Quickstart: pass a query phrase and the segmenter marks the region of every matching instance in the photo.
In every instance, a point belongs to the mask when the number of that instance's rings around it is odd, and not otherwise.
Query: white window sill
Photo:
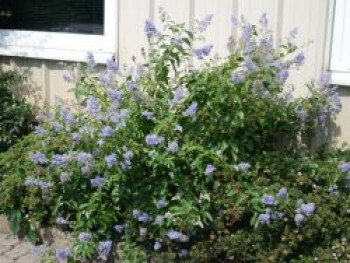
[[[41,59],[54,60],[74,62],[82,62],[87,61],[87,51],[79,50],[60,49],[48,48],[35,47],[13,46],[0,46],[0,56],[24,57],[29,58]],[[105,63],[108,58],[109,60],[112,56],[116,57],[114,52],[100,51],[88,50],[93,53],[96,63]]]
[[[331,84],[342,86],[350,86],[350,71],[348,72],[339,72],[331,71]]]
[[[118,4],[116,0],[104,0],[105,4],[104,23],[104,35],[91,35],[57,32],[48,32],[30,31],[12,30],[0,29],[0,55],[54,60],[79,62],[86,61],[87,52],[92,52],[97,63],[105,63],[105,61],[115,55],[117,40]]]

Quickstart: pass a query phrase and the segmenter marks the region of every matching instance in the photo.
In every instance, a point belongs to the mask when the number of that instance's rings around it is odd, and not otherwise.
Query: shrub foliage
[[[183,25],[173,23],[163,11],[161,17],[165,27],[161,32],[152,22],[146,22],[145,31],[150,43],[149,52],[144,54],[145,63],[136,63],[124,72],[120,70],[122,81],[115,82],[114,77],[118,67],[113,60],[107,61],[107,70],[95,78],[93,55],[88,55],[89,62],[77,78],[75,93],[85,109],[79,113],[71,111],[61,102],[49,116],[41,116],[41,123],[33,133],[0,157],[0,205],[9,218],[15,233],[25,233],[35,244],[41,244],[38,229],[53,226],[72,233],[77,239],[72,247],[58,249],[55,254],[47,253],[44,257],[73,262],[96,259],[107,260],[114,245],[119,244],[122,262],[169,262],[182,260],[192,262],[308,262],[315,260],[344,260],[350,255],[347,240],[349,234],[349,179],[346,174],[350,168],[346,154],[317,157],[310,155],[300,138],[306,135],[327,133],[327,123],[340,109],[339,99],[335,90],[326,84],[326,74],[322,78],[322,85],[308,84],[309,96],[293,99],[286,83],[290,69],[301,67],[305,58],[294,43],[296,31],[292,32],[284,45],[274,49],[272,35],[267,26],[267,17],[263,15],[258,26],[243,22],[235,22],[243,35],[239,40],[230,42],[231,54],[225,59],[209,58],[212,45],[197,45],[211,19],[210,15],[201,20],[193,32],[187,31]],[[193,67],[193,58],[201,62],[201,66]]]
[[[0,102],[0,152],[4,151],[16,142],[23,136],[28,134],[31,131],[33,118],[31,107],[23,100],[15,99],[11,91],[11,87],[17,84],[20,80],[18,75],[14,72],[5,72],[0,74],[0,95],[1,93]]]

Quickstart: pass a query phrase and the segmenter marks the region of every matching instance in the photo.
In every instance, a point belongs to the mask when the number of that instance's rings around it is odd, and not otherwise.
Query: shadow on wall
[[[29,64],[27,68],[25,65],[21,65],[21,67],[14,66],[11,58],[4,57],[0,57],[0,75],[2,71],[3,72],[10,71],[14,73],[15,79],[9,88],[16,98],[20,99],[24,99],[28,102],[33,106],[35,112],[37,112],[42,105],[44,105],[43,92],[43,87],[37,83],[33,81],[33,73],[30,69]]]
[[[332,135],[333,139],[333,145],[343,148],[349,148],[349,144],[346,142],[350,142],[350,123],[349,119],[350,109],[350,91],[349,87],[342,86],[338,88],[339,96],[341,97],[342,103],[342,109],[338,116],[338,117],[335,123],[333,123]]]

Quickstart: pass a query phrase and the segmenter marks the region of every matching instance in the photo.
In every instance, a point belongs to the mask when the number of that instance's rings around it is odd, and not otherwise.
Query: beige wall
[[[293,73],[289,81],[294,84],[299,95],[306,92],[302,85],[310,80],[318,78],[321,71],[327,68],[328,63],[326,54],[328,53],[327,30],[329,23],[329,6],[335,0],[119,0],[118,29],[118,43],[116,53],[121,65],[129,62],[132,56],[140,54],[141,47],[146,47],[147,43],[143,29],[144,19],[150,19],[158,23],[158,7],[164,7],[176,21],[185,22],[191,28],[194,23],[195,19],[199,19],[206,14],[214,14],[213,22],[207,33],[207,42],[214,44],[214,52],[223,55],[227,54],[226,44],[228,35],[235,31],[230,22],[232,14],[238,16],[242,14],[252,23],[256,23],[263,12],[267,12],[270,20],[270,26],[275,33],[277,44],[296,25],[299,29],[299,40],[301,44],[313,41],[313,43],[306,46],[305,50],[307,61],[304,67],[300,71]],[[47,104],[52,106],[56,96],[72,99],[72,95],[67,95],[70,87],[62,78],[66,70],[59,62],[35,59],[0,57],[0,65],[6,68],[17,68],[26,73],[28,77],[25,89],[29,89],[29,93],[36,95],[30,99],[39,105]],[[344,102],[344,109],[339,118],[337,132],[339,136],[338,142],[350,141],[349,125],[346,116],[350,108],[346,105],[350,95],[347,88],[342,88],[341,92]]]

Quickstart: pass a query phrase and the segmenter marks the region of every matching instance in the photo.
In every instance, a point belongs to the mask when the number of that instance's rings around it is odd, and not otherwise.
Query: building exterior
[[[121,66],[131,61],[132,56],[140,56],[140,49],[147,46],[147,40],[143,28],[145,19],[149,19],[157,23],[159,19],[157,10],[162,6],[176,22],[184,22],[191,28],[196,20],[208,14],[214,15],[212,24],[206,33],[207,42],[214,45],[214,52],[224,57],[227,52],[227,44],[229,35],[236,35],[236,30],[230,21],[232,15],[238,16],[242,15],[252,23],[257,23],[261,14],[268,13],[270,28],[274,31],[276,44],[280,43],[284,37],[288,35],[291,29],[295,27],[299,28],[298,42],[305,44],[304,49],[306,60],[305,66],[301,70],[294,72],[289,81],[295,85],[296,94],[305,94],[304,84],[312,80],[317,80],[322,71],[332,71],[332,82],[340,86],[339,90],[343,101],[343,109],[338,118],[335,131],[338,146],[344,142],[350,142],[350,123],[347,118],[350,108],[350,90],[345,86],[350,85],[350,1],[346,0],[104,0],[104,20],[98,17],[93,21],[97,26],[90,30],[99,30],[98,25],[102,23],[104,27],[104,35],[95,36],[89,33],[76,35],[74,30],[86,30],[77,23],[77,28],[65,33],[37,32],[37,30],[22,32],[11,30],[11,26],[2,27],[0,22],[0,64],[4,69],[11,68],[17,68],[27,76],[24,89],[34,103],[52,105],[57,97],[70,100],[73,96],[67,92],[72,86],[63,80],[63,75],[67,72],[67,68],[60,63],[59,58],[68,61],[81,61],[85,59],[87,50],[95,53],[97,60],[102,62],[108,57],[115,56]],[[61,0],[61,5],[79,1]],[[33,26],[40,27],[40,20]],[[88,5],[81,5],[79,9],[84,9]],[[62,14],[62,20],[65,16],[63,9]],[[94,3],[99,1],[84,1]],[[54,1],[48,1],[53,5]]]

